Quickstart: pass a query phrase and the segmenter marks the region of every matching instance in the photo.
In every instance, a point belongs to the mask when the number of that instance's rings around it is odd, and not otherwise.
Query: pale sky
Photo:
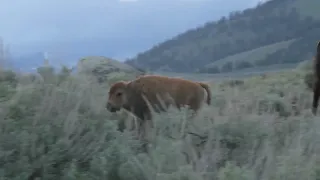
[[[59,42],[66,42],[81,41],[87,39],[105,39],[112,38],[113,40],[118,38],[125,42],[126,38],[137,42],[142,38],[155,39],[150,41],[158,42],[184,31],[224,15],[231,10],[242,9],[256,5],[259,0],[0,0],[0,35],[6,43],[24,45],[24,47],[31,47],[37,44],[47,44]]]

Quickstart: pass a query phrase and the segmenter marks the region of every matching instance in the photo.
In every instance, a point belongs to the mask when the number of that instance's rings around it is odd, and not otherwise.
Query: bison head
[[[112,85],[109,91],[109,95],[108,100],[106,104],[106,108],[111,112],[115,112],[120,110],[127,102],[126,90],[127,82],[121,81]]]

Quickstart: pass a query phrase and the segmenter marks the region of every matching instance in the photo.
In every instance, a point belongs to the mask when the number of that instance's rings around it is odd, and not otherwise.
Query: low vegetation
[[[84,75],[72,74],[65,68],[55,74],[51,67],[40,67],[37,75],[18,74],[8,70],[2,70],[0,74],[0,115],[1,119],[0,140],[0,178],[16,180],[25,179],[55,179],[99,180],[103,179],[114,180],[210,180],[215,179],[219,180],[290,179],[320,179],[319,155],[320,119],[310,113],[311,93],[304,84],[305,71],[299,69],[291,71],[247,78],[243,80],[223,81],[212,85],[213,105],[205,107],[194,121],[188,120],[186,110],[180,112],[171,108],[168,113],[156,114],[149,155],[142,152],[140,143],[128,129],[123,132],[117,131],[119,124],[130,125],[132,118],[124,112],[112,114],[105,110],[106,94],[109,83],[102,83],[87,80]]]

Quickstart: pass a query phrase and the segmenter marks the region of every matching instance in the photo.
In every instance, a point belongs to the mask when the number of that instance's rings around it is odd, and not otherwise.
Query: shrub
[[[313,73],[306,73],[305,78],[304,76],[304,81],[308,89],[312,90],[313,88],[314,77]]]
[[[304,82],[306,86],[310,91],[311,89],[312,91],[314,78],[313,65],[312,61],[305,61],[301,63],[297,66],[297,69],[303,72],[304,74]]]
[[[169,180],[206,180],[217,179],[222,180],[245,179],[319,179],[319,158],[320,147],[319,118],[313,116],[309,110],[311,102],[310,92],[304,90],[303,76],[297,72],[274,74],[264,78],[249,78],[236,85],[224,82],[212,87],[213,101],[211,106],[205,106],[193,120],[184,107],[179,111],[171,107],[167,113],[155,114],[154,125],[150,138],[150,151],[147,155],[140,150],[141,144],[127,128],[122,132],[118,131],[118,122],[131,119],[124,114],[112,114],[105,110],[106,89],[111,81],[124,80],[131,74],[119,74],[109,79],[109,83],[103,84],[88,81],[84,76],[77,74],[70,74],[66,71],[54,72],[49,68],[41,68],[38,75],[24,75],[8,71],[0,71],[0,120],[0,162],[0,179],[9,179],[71,179],[148,180],[154,179]]]

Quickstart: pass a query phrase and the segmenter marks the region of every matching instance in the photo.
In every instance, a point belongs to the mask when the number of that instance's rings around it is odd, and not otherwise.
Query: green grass
[[[320,179],[319,158],[320,147],[319,138],[320,119],[311,115],[310,109],[311,101],[311,93],[304,84],[305,71],[297,70],[269,74],[265,77],[259,76],[248,77],[241,80],[226,80],[211,84],[212,96],[212,105],[204,107],[194,120],[187,119],[185,110],[169,109],[168,113],[155,114],[154,125],[150,138],[151,145],[149,154],[140,151],[140,143],[128,129],[123,132],[117,131],[118,122],[125,121],[128,126],[133,120],[123,112],[113,114],[105,110],[108,85],[88,81],[78,74],[73,75],[61,73],[55,74],[48,68],[42,68],[41,73],[42,78],[27,76],[1,71],[0,75],[0,134],[0,178],[13,180],[28,179],[37,176],[44,180],[99,180],[103,179],[112,180],[253,180],[283,180]],[[187,138],[179,138],[184,134]]]
[[[254,64],[256,62],[263,59],[264,58],[269,54],[271,54],[281,49],[287,48],[290,44],[294,42],[297,39],[292,39],[294,40],[291,40],[280,42],[273,44],[261,47],[248,51],[229,56],[227,57],[214,62],[206,66],[210,67],[217,66],[215,67],[220,67],[229,62],[235,63],[245,62],[249,62]]]

